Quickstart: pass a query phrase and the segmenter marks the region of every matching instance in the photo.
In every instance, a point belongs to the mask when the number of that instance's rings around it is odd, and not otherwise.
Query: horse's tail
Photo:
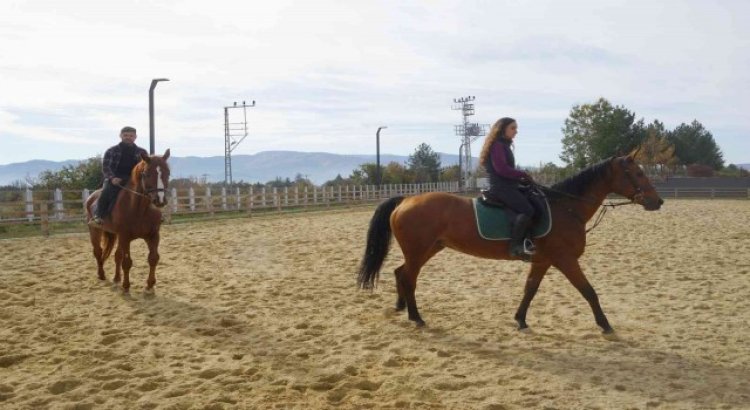
[[[116,234],[104,231],[101,238],[101,246],[103,250],[102,257],[102,263],[107,260],[111,253],[114,247],[116,240]]]
[[[375,287],[375,283],[379,275],[379,272],[388,253],[391,239],[391,234],[390,217],[394,210],[405,198],[402,195],[387,200],[379,205],[376,209],[369,226],[367,237],[367,242],[365,252],[361,262],[357,277],[358,286],[363,289],[371,289]]]

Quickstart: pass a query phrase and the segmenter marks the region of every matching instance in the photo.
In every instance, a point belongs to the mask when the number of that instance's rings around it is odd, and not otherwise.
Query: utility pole
[[[149,90],[149,113],[150,135],[150,155],[155,155],[155,134],[154,111],[154,90],[158,82],[165,81],[169,81],[169,79],[163,78],[159,78],[157,79],[152,79],[152,81]]]
[[[380,139],[379,135],[381,130],[387,128],[387,126],[380,126],[376,132],[376,184],[379,191],[381,183],[382,175],[380,164]]]
[[[248,106],[243,100],[241,106],[235,101],[232,106],[224,106],[225,132],[225,186],[232,186],[232,175],[231,152],[248,136],[247,117],[247,108],[255,107],[255,99]],[[242,122],[230,122],[229,115],[230,109],[239,109],[240,107],[243,112]],[[234,138],[240,138],[236,141]]]
[[[486,134],[487,124],[469,123],[469,117],[475,115],[474,104],[475,96],[465,96],[467,97],[454,98],[452,109],[461,111],[463,119],[462,124],[454,126],[455,134],[461,138],[461,144],[459,150],[459,163],[461,179],[459,183],[464,189],[471,188],[472,163],[471,148],[471,142],[475,141],[479,136]]]

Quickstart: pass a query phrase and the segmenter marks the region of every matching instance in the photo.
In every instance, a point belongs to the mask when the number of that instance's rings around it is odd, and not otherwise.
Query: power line
[[[235,101],[232,106],[224,106],[225,132],[225,185],[228,186],[232,185],[232,175],[231,152],[248,136],[247,115],[247,108],[255,107],[256,103],[254,99],[249,106],[243,100],[241,106]],[[230,122],[229,117],[229,109],[239,109],[240,107],[243,112],[242,122]],[[239,138],[237,141],[235,138]]]
[[[461,110],[464,123],[454,126],[455,134],[461,138],[461,144],[459,150],[459,165],[461,177],[460,185],[465,189],[475,186],[472,182],[472,173],[473,169],[472,164],[471,147],[471,143],[481,136],[486,134],[489,124],[469,123],[469,117],[475,115],[474,104],[475,96],[465,96],[467,97],[455,98],[453,100],[452,110]]]

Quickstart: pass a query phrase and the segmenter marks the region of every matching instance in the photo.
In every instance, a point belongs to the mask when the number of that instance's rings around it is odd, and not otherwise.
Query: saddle
[[[490,240],[506,240],[510,239],[513,220],[516,214],[499,198],[495,198],[488,195],[488,190],[481,190],[481,195],[473,200],[477,229],[482,238]],[[521,190],[537,211],[531,229],[531,237],[536,238],[543,237],[550,232],[552,223],[551,214],[548,202],[542,191],[534,187],[529,187]]]

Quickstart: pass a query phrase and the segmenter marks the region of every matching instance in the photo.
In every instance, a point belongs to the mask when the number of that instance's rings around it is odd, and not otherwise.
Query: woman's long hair
[[[515,119],[508,117],[503,117],[496,121],[493,125],[488,133],[483,146],[480,156],[479,160],[481,166],[484,166],[490,155],[490,150],[493,143],[495,141],[499,138],[504,138],[506,127],[515,122]]]

